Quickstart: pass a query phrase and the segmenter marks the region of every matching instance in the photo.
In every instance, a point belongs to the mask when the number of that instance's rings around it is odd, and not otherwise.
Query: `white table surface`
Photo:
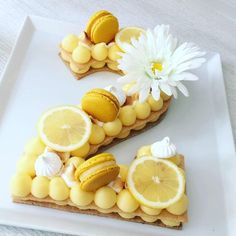
[[[9,56],[19,30],[20,25],[26,15],[37,15],[77,23],[85,24],[87,19],[93,12],[101,9],[105,9],[109,10],[119,17],[120,25],[128,25],[131,21],[135,26],[135,17],[140,19],[152,27],[159,23],[170,24],[172,29],[180,39],[195,42],[205,50],[220,52],[223,63],[223,70],[226,86],[227,96],[234,136],[236,135],[236,99],[236,28],[236,0],[230,0],[167,0],[163,1],[159,0],[99,0],[73,0],[47,0],[38,1],[36,0],[0,0],[0,75],[3,70]],[[63,235],[44,232],[0,225],[0,235],[40,235]]]

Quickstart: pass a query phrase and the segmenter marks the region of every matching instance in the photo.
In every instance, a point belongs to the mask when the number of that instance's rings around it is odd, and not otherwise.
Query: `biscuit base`
[[[39,200],[35,200],[33,196],[31,197],[23,198],[19,198],[13,197],[13,202],[17,203],[30,205],[43,207],[47,208],[51,208],[68,212],[84,214],[105,217],[131,222],[153,225],[154,226],[158,226],[166,228],[181,230],[183,225],[181,222],[179,226],[177,226],[171,227],[166,225],[161,222],[161,220],[157,220],[156,222],[152,223],[147,222],[136,216],[136,217],[129,219],[124,218],[120,216],[116,213],[102,213],[96,210],[90,209],[80,209],[76,207],[68,205],[59,205],[55,203],[49,202],[40,202]]]
[[[61,53],[59,53],[59,55],[61,59],[66,66],[74,76],[77,80],[79,80],[85,77],[94,73],[101,72],[109,72],[114,73],[120,75],[124,75],[122,71],[120,70],[113,70],[108,67],[105,65],[104,67],[95,69],[95,68],[90,67],[90,68],[87,72],[79,74],[80,73],[77,73],[73,72],[70,68],[69,63],[62,59],[64,58],[61,57]]]

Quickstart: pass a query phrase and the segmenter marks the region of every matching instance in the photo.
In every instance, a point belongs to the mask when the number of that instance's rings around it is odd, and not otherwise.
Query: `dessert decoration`
[[[177,97],[177,88],[186,96],[189,96],[188,90],[181,81],[186,80],[194,81],[198,79],[198,77],[192,73],[187,71],[200,67],[205,62],[205,58],[201,57],[205,55],[205,53],[200,51],[199,47],[192,43],[185,43],[178,45],[177,38],[173,37],[169,32],[169,26],[165,25],[158,25],[152,30],[148,29],[145,33],[141,34],[139,39],[131,38],[131,43],[123,44],[124,53],[121,53],[121,57],[118,61],[118,68],[122,70],[125,75],[119,78],[119,82],[126,84],[135,80],[135,85],[128,90],[128,95],[138,93],[140,102],[146,101],[150,92],[155,100],[159,100],[161,91],[167,95]]]
[[[175,156],[177,153],[175,145],[172,143],[170,141],[169,137],[165,137],[164,139],[155,143],[151,145],[151,151],[152,155],[158,158],[169,158]]]
[[[50,178],[51,178],[59,174],[62,168],[63,164],[59,156],[55,153],[46,151],[37,158],[35,162],[35,171],[37,176],[44,176]]]
[[[112,154],[106,153],[102,153],[91,158],[86,161],[78,167],[75,173],[75,178],[80,180],[80,185],[82,190],[89,191],[93,191],[99,188],[108,184],[112,181],[118,176],[119,172],[119,166],[117,165],[115,160]]]
[[[86,27],[86,32],[89,38],[92,42],[96,44],[101,42],[108,43],[112,41],[117,33],[119,28],[119,24],[117,18],[109,12],[104,10],[101,10],[92,15]]]
[[[169,161],[164,160],[155,158],[151,156],[143,156],[132,163],[129,169],[129,173],[127,179],[128,187],[134,197],[145,206],[153,208],[165,208],[177,202],[183,196],[185,189],[185,181],[184,177],[182,173],[176,165]],[[155,194],[152,193],[155,192]]]
[[[59,107],[52,109],[45,113],[41,117],[38,125],[39,135],[41,139],[47,146],[56,151],[63,152],[69,152],[78,148],[85,144],[88,140],[91,132],[91,121],[87,114],[80,109],[74,106],[67,106],[63,107]]]
[[[179,165],[180,161],[180,156],[177,152],[176,146],[171,142],[169,137],[165,137],[163,140],[159,141],[156,142],[151,145],[144,146],[138,150],[137,154],[137,158],[139,158],[143,156],[150,156],[150,155],[156,158],[165,159],[166,159],[176,164],[177,165]]]
[[[122,106],[123,106],[126,101],[126,95],[124,91],[118,87],[112,85],[108,85],[110,86],[105,87],[105,90],[109,91],[111,93],[116,97],[119,102],[119,105]]]
[[[82,108],[86,113],[90,115],[94,118],[100,121],[105,122],[113,121],[117,117],[120,107],[119,102],[116,97],[110,92],[104,89],[92,89],[84,95],[81,102]]]
[[[130,221],[156,225],[172,228],[180,229],[183,223],[187,223],[187,217],[188,199],[185,189],[184,157],[179,155],[180,163],[177,165],[170,160],[170,156],[163,148],[163,142],[167,142],[171,146],[175,145],[165,138],[163,140],[150,145],[143,146],[138,151],[138,156],[131,162],[129,166],[123,164],[117,165],[115,158],[111,153],[102,153],[91,158],[85,161],[80,157],[72,156],[62,165],[63,169],[59,174],[55,173],[49,177],[36,175],[30,176],[27,172],[23,173],[18,173],[12,178],[11,185],[11,191],[14,202],[44,206],[74,212],[104,216]],[[59,156],[55,153],[48,154],[48,148],[45,153],[38,156],[37,162],[45,156],[52,161],[46,162],[50,168],[53,159],[58,160]],[[155,153],[162,154],[161,157],[153,156],[152,151],[154,146]]]
[[[130,44],[132,38],[137,39],[143,34],[145,33],[145,30],[139,27],[125,27],[118,32],[115,37],[115,41],[118,47],[124,52],[125,52],[125,46],[127,43]]]
[[[173,162],[178,165],[180,160],[179,161],[179,156],[176,149],[175,145],[172,143],[171,142],[169,137],[166,137],[162,140],[152,144],[150,147],[150,151],[153,156],[158,158],[167,159]]]

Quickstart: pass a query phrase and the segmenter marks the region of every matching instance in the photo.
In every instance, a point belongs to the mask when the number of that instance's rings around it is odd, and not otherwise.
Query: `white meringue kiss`
[[[124,91],[121,89],[117,87],[110,85],[104,88],[104,89],[108,91],[114,95],[117,99],[119,102],[120,106],[121,106],[125,103],[126,99],[126,95]]]
[[[46,151],[38,157],[35,163],[35,167],[36,175],[39,176],[44,176],[50,178],[50,179],[60,174],[60,172],[63,166],[63,164],[59,156],[55,153]]]
[[[167,158],[175,156],[177,154],[176,147],[172,142],[171,144],[169,137],[165,137],[163,140],[156,142],[151,145],[151,152],[154,157],[161,158]]]

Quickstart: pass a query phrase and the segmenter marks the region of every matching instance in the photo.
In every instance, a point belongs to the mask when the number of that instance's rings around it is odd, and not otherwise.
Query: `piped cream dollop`
[[[78,183],[79,182],[75,180],[74,176],[76,168],[73,163],[71,163],[67,166],[64,167],[66,168],[64,168],[62,173],[61,176],[65,182],[68,187],[71,187]]]
[[[104,88],[104,89],[108,91],[114,95],[117,99],[119,102],[120,106],[124,105],[124,104],[126,100],[126,96],[125,92],[121,89],[117,87],[110,85]]]
[[[60,158],[56,153],[52,152],[45,151],[44,153],[39,156],[35,162],[35,167],[36,175],[39,176],[44,176],[50,178],[50,179],[56,176],[60,175],[63,165],[63,163]]]
[[[177,153],[176,146],[172,143],[171,142],[169,137],[165,137],[163,140],[156,142],[151,145],[151,152],[154,157],[161,158],[169,158],[175,156]]]

